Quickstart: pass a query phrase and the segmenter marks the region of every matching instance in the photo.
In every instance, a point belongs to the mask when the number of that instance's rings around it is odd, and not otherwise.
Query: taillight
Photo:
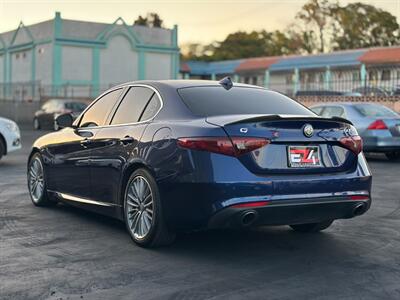
[[[356,135],[354,136],[352,136],[344,137],[340,139],[340,143],[345,147],[350,150],[356,154],[358,154],[362,151],[363,145],[362,139],[360,136]]]
[[[375,121],[368,126],[368,130],[384,130],[388,129],[386,125],[383,121],[379,119]]]
[[[238,157],[239,156],[257,149],[269,144],[269,140],[264,138],[248,137],[194,137],[190,138],[178,138],[178,145],[184,148],[203,151],[207,151],[221,154]]]
[[[232,207],[237,208],[249,208],[260,207],[265,206],[269,204],[269,201],[259,201],[255,202],[249,202],[241,203],[233,205],[232,206]]]
[[[351,199],[349,200],[356,200],[354,201],[363,200],[369,200],[369,196],[363,195],[352,195],[348,197]]]

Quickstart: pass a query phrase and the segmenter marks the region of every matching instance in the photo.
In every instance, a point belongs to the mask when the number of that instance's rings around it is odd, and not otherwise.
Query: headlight
[[[6,127],[11,131],[15,133],[18,133],[19,135],[19,129],[18,125],[14,122],[10,122],[6,124]]]

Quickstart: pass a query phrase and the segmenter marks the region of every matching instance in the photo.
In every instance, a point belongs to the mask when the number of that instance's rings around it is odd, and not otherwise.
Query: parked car
[[[335,219],[349,218],[363,214],[369,209],[371,201],[371,175],[362,152],[361,140],[355,128],[344,118],[321,118],[297,102],[281,94],[259,87],[242,84],[234,84],[227,78],[220,82],[188,80],[150,81],[123,84],[109,90],[97,98],[75,121],[69,114],[58,116],[57,121],[62,130],[42,136],[34,143],[28,164],[28,185],[33,205],[42,206],[62,201],[123,220],[132,239],[141,246],[158,246],[172,242],[176,232],[213,228],[242,227],[269,225],[290,225],[295,231],[314,232],[328,228]]]
[[[0,117],[0,159],[5,155],[21,148],[21,140],[20,131],[18,126],[14,121],[4,118]]]
[[[382,88],[376,87],[364,86],[366,87],[360,87],[353,89],[353,92],[358,93],[359,93],[364,96],[388,96],[389,94],[386,90]]]
[[[324,117],[340,117],[348,119],[353,123],[363,140],[365,152],[383,152],[388,158],[393,160],[400,159],[400,115],[392,110],[382,105],[370,103],[340,103],[325,103],[320,105],[312,106],[311,109],[316,113]]]
[[[339,96],[344,95],[344,93],[339,91],[323,90],[300,90],[295,93],[295,97],[302,96]]]
[[[74,118],[78,117],[81,112],[87,107],[86,103],[74,100],[62,99],[52,99],[43,104],[40,110],[36,111],[33,121],[33,127],[37,130],[46,128],[51,129],[58,130],[57,124],[55,122],[56,117],[62,114],[67,113],[71,113]]]
[[[296,97],[299,96],[347,96],[358,97],[362,96],[362,94],[358,92],[345,92],[341,91],[321,90],[300,90],[302,91],[297,91],[295,95]]]

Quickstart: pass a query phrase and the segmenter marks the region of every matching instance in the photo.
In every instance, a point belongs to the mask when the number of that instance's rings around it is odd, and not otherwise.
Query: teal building
[[[176,25],[171,29],[132,25],[119,18],[111,24],[100,23],[63,19],[58,11],[53,19],[25,27],[22,21],[14,31],[0,33],[0,99],[12,99],[33,100],[43,97],[92,97],[111,86],[122,82],[147,79],[173,79],[177,78],[179,71],[178,29]]]

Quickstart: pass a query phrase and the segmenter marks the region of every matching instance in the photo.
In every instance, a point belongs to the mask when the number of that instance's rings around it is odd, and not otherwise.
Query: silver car
[[[327,103],[316,105],[309,108],[322,117],[341,117],[350,120],[358,130],[359,134],[363,139],[364,147],[365,152],[383,152],[389,159],[393,160],[400,159],[400,115],[394,111],[382,105],[370,103],[344,103],[336,102],[334,103]]]

